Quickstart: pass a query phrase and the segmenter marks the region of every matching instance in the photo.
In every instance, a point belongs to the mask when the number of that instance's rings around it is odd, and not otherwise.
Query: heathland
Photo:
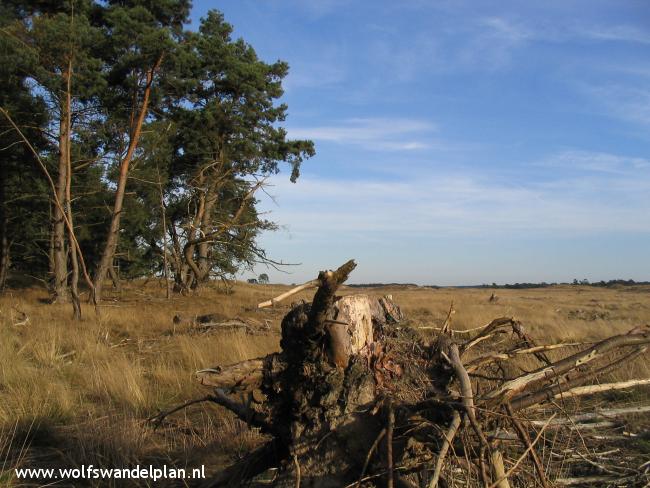
[[[209,474],[253,449],[263,438],[217,406],[201,403],[170,417],[164,425],[155,430],[146,420],[157,412],[205,394],[205,390],[192,376],[199,369],[261,356],[279,349],[280,321],[291,305],[284,304],[272,309],[257,310],[256,305],[286,290],[288,286],[236,283],[230,290],[211,283],[194,296],[165,299],[165,291],[157,283],[131,282],[103,303],[98,316],[89,305],[82,321],[71,320],[70,306],[47,304],[47,290],[37,288],[8,291],[0,299],[0,461],[3,466],[0,481],[19,485],[12,472],[15,467],[127,466],[149,464],[191,468],[203,464]],[[587,286],[566,286],[521,290],[498,290],[491,301],[492,290],[391,286],[368,289],[344,288],[341,293],[389,294],[401,306],[410,325],[429,335],[443,323],[453,301],[452,329],[462,330],[480,326],[501,315],[518,319],[539,343],[570,342],[592,342],[650,322],[650,286],[599,288]],[[174,324],[174,315],[192,316],[206,313],[228,318],[252,319],[270,326],[267,332],[251,334],[244,330],[216,330],[199,328],[183,322]],[[645,355],[606,378],[615,381],[650,377],[650,359]],[[634,449],[650,451],[647,421],[640,417],[626,419]],[[614,401],[632,405],[648,400],[648,388],[618,392],[588,404],[588,408]],[[313,292],[303,292],[292,300],[310,299]]]

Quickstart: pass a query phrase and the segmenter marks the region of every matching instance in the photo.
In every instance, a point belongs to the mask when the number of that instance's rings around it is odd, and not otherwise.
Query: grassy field
[[[170,423],[154,431],[145,419],[159,411],[206,393],[193,379],[193,372],[205,367],[236,362],[275,351],[279,346],[279,323],[289,305],[257,312],[254,305],[286,290],[285,286],[236,284],[229,294],[216,286],[204,289],[195,296],[164,300],[164,291],[157,283],[131,284],[102,304],[100,317],[89,307],[84,308],[84,321],[72,322],[70,306],[45,304],[47,293],[43,289],[9,290],[0,300],[0,485],[19,486],[12,473],[15,466],[41,467],[86,465],[123,467],[139,464],[168,465],[191,468],[203,464],[210,473],[260,443],[260,436],[213,405],[197,405],[171,418]],[[455,311],[452,325],[456,330],[480,326],[499,316],[514,316],[541,344],[562,341],[594,341],[650,322],[650,287],[627,287],[608,289],[577,286],[560,286],[551,288],[523,290],[497,290],[498,301],[489,302],[491,290],[472,289],[397,287],[362,289],[344,288],[343,293],[391,294],[413,326],[436,326],[442,323],[453,299]],[[203,333],[185,325],[173,325],[174,314],[189,314],[216,313],[228,317],[249,317],[272,324],[270,334],[248,335],[244,332]],[[650,360],[644,356],[631,365],[612,374],[616,380],[650,377]],[[648,389],[633,394],[635,402],[648,397]],[[311,298],[307,292],[293,299]]]

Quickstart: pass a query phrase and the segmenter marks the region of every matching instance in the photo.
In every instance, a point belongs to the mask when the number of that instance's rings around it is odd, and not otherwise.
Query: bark
[[[210,242],[200,242],[197,247],[198,261],[198,273],[197,282],[202,283],[208,280],[211,266],[209,262]],[[213,210],[217,201],[217,189],[211,187],[206,195],[205,208],[201,221],[201,230],[203,235],[210,233],[213,213]]]
[[[212,230],[212,220],[214,208],[218,199],[219,192],[222,187],[231,173],[231,171],[225,170],[225,153],[223,148],[224,142],[222,137],[219,142],[221,148],[219,152],[215,157],[215,164],[211,164],[209,168],[213,170],[211,176],[207,177],[206,193],[205,198],[204,210],[200,220],[200,230],[203,235],[209,234]],[[197,247],[198,269],[197,283],[202,283],[208,280],[211,267],[209,262],[210,246],[210,242],[199,242]]]
[[[6,165],[2,164],[0,166],[0,294],[4,291],[6,284],[9,269],[11,264],[10,255],[10,251],[11,245],[8,233],[8,219],[9,221],[8,213],[6,209],[6,192],[7,170]]]
[[[172,256],[171,264],[173,269],[174,279],[173,287],[175,292],[180,293],[184,293],[187,291],[186,284],[186,278],[188,269],[183,257],[182,249],[179,237],[175,226],[173,224],[169,227],[169,231],[171,238],[171,258]]]
[[[108,273],[111,279],[114,288],[118,293],[121,292],[121,284],[119,276],[113,265],[111,265],[108,269]]]
[[[167,253],[168,246],[167,243],[167,233],[166,210],[164,195],[160,174],[158,174],[158,187],[159,191],[161,212],[162,232],[162,237],[163,269],[163,273],[166,289],[166,298],[171,299],[171,284],[169,278],[169,269]]]
[[[72,207],[71,188],[72,180],[71,147],[70,137],[71,133],[71,92],[72,62],[69,60],[66,75],[66,87],[65,114],[65,145],[61,147],[61,151],[64,155],[66,168],[66,176],[64,202],[64,206],[68,219],[68,237],[70,244],[70,260],[71,264],[70,287],[70,293],[73,309],[73,317],[79,321],[81,318],[81,308],[78,288],[79,274],[79,264],[76,246],[71,243],[75,243],[74,226]]]
[[[53,269],[52,302],[65,303],[69,301],[69,296],[67,284],[67,252],[65,242],[66,229],[64,212],[67,207],[66,198],[66,192],[68,163],[67,159],[69,138],[68,125],[69,108],[65,102],[60,106],[59,135],[59,147],[58,174],[56,182],[56,197],[63,205],[54,207],[53,220]]]
[[[0,221],[0,293],[2,293],[5,289],[9,271],[11,264],[11,243],[6,233],[7,230],[6,217],[3,217]]]
[[[142,103],[139,109],[134,105],[132,114],[138,113],[131,128],[129,143],[126,154],[121,161],[111,221],[107,238],[101,258],[96,270],[93,282],[94,287],[94,298],[96,302],[101,301],[102,286],[112,262],[118,244],[120,224],[127,181],[131,162],[140,139],[143,124],[147,115],[150,97],[154,78],[162,60],[162,55],[147,73]]]

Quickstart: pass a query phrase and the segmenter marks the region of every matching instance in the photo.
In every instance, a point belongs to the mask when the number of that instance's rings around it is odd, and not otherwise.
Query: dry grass
[[[165,408],[205,393],[192,380],[192,372],[203,367],[230,363],[266,354],[279,348],[279,322],[288,305],[274,310],[257,312],[254,304],[281,293],[287,287],[237,284],[230,295],[215,287],[203,290],[199,295],[163,300],[164,292],[157,284],[130,284],[120,297],[106,301],[98,318],[90,307],[85,308],[83,322],[72,322],[69,306],[43,304],[46,293],[40,288],[8,292],[0,300],[0,484],[16,483],[10,469],[16,466],[71,467],[88,464],[117,467],[148,463],[193,467],[205,463],[208,471],[253,448],[261,438],[213,406],[197,406],[173,417],[172,424],[155,431],[144,422],[147,417]],[[441,324],[453,299],[454,305],[453,328],[462,329],[479,326],[498,316],[508,315],[519,319],[541,343],[564,341],[593,341],[650,322],[650,291],[646,288],[604,289],[568,286],[533,290],[497,290],[498,302],[489,303],[490,290],[466,289],[427,289],[398,287],[364,290],[371,294],[392,294],[414,326]],[[251,317],[271,319],[274,333],[256,337],[240,332],[202,334],[171,324],[175,314],[219,313],[229,317]],[[643,357],[632,366],[616,373],[615,379],[650,377],[650,361]],[[26,313],[30,320],[26,325],[14,325],[20,312]],[[343,293],[356,293],[363,290],[346,288]],[[293,299],[311,298],[307,292]]]

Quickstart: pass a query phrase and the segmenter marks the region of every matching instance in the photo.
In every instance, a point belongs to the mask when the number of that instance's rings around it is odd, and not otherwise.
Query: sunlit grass
[[[229,295],[212,285],[194,296],[164,300],[164,289],[151,284],[127,284],[119,300],[107,298],[98,317],[92,307],[84,304],[84,321],[72,322],[70,307],[63,305],[49,305],[38,300],[46,297],[45,290],[31,289],[10,292],[0,298],[0,464],[25,465],[62,465],[70,467],[85,464],[119,466],[145,462],[189,465],[204,462],[210,471],[258,444],[261,436],[213,405],[200,405],[172,417],[169,424],[155,432],[145,421],[157,411],[206,393],[192,378],[196,369],[262,356],[279,348],[279,321],[290,305],[274,310],[257,311],[254,305],[286,290],[283,286],[237,284]],[[341,293],[391,294],[413,325],[440,325],[454,301],[453,329],[465,329],[480,326],[499,316],[514,316],[541,343],[565,341],[595,341],[650,322],[650,295],[646,289],[604,289],[569,286],[529,290],[496,290],[497,303],[488,300],[492,290],[468,289],[432,289],[396,287],[366,290],[343,288]],[[191,330],[187,324],[172,324],[174,314],[192,315],[213,312],[228,317],[251,317],[272,322],[272,334],[252,336],[240,331],[207,334]],[[650,376],[650,361],[643,356],[631,366],[612,374],[618,380]],[[575,318],[575,310],[579,316],[590,317],[589,311],[597,311],[607,317],[590,320]],[[14,325],[21,311],[29,316],[28,324]],[[303,292],[291,300],[310,299],[310,292]],[[0,480],[11,485],[6,466]]]

